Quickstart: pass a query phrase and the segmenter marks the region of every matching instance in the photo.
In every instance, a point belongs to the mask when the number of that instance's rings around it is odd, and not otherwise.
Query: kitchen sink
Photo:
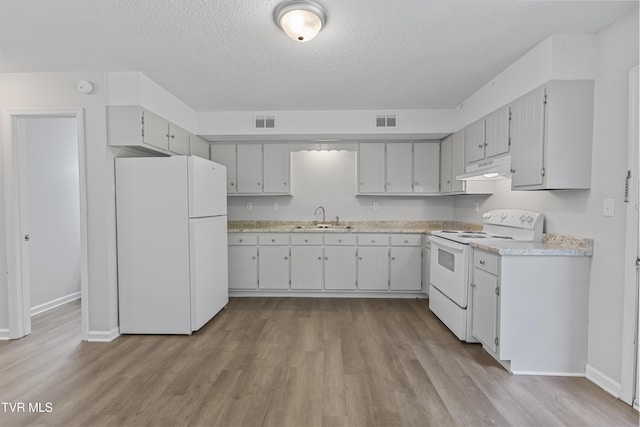
[[[350,230],[352,227],[348,225],[338,225],[326,223],[320,223],[316,224],[307,226],[298,226],[295,228],[300,229],[311,229],[322,230],[326,229],[337,230]]]

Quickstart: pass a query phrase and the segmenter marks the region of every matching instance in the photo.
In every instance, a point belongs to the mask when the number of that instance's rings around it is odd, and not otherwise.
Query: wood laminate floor
[[[43,412],[11,412],[5,403],[0,409],[0,425],[159,426],[201,425],[206,426],[449,426],[508,425],[519,426],[639,426],[639,413],[583,378],[511,376],[477,345],[460,343],[428,309],[428,300],[236,298],[214,320],[192,336],[123,336],[111,343],[80,343],[79,303],[72,303],[33,318],[33,334],[17,341],[0,342],[0,402],[41,403]]]

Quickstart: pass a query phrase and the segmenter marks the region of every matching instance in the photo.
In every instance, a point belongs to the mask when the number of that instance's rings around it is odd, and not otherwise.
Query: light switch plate
[[[603,216],[608,217],[613,217],[614,215],[614,199],[604,199],[603,202]]]

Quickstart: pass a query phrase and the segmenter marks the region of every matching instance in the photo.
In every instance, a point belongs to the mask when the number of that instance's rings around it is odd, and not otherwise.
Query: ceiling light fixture
[[[284,2],[277,6],[274,12],[274,19],[278,26],[292,39],[299,42],[306,42],[311,40],[318,34],[325,24],[326,20],[326,14],[322,6],[310,0],[290,0]]]

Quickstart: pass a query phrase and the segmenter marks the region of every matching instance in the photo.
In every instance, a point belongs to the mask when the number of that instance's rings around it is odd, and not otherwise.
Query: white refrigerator
[[[198,157],[177,156],[171,157],[116,158],[115,162],[116,176],[118,282],[120,332],[124,334],[189,334],[199,329],[228,304],[227,223],[226,170],[224,166]]]

